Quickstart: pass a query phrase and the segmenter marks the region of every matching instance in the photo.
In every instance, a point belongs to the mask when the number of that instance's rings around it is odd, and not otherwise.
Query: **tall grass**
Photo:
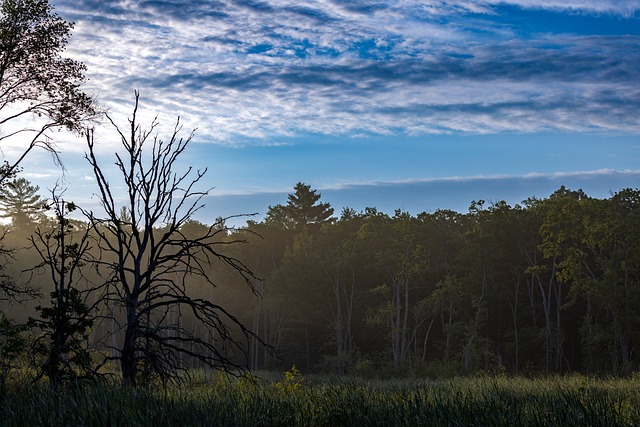
[[[193,376],[189,385],[173,385],[164,390],[160,387],[145,390],[125,388],[108,383],[58,391],[57,395],[44,385],[12,385],[0,399],[0,424],[4,426],[192,426],[276,425],[325,426],[548,426],[631,426],[640,424],[640,378],[620,379],[599,379],[576,376],[535,379],[500,377],[461,378],[438,381],[367,381],[359,379],[327,380],[319,377],[311,379],[289,372],[288,376],[268,379],[228,378],[222,375],[203,373]]]

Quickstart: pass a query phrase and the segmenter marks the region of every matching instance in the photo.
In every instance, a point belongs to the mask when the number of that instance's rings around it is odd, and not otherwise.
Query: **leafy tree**
[[[106,174],[96,154],[93,134],[87,135],[88,151],[86,156],[93,169],[99,190],[98,194],[105,215],[101,217],[91,212],[86,213],[99,240],[100,256],[97,263],[106,278],[103,303],[122,311],[118,321],[123,323],[124,334],[118,356],[125,384],[137,385],[140,375],[145,382],[152,373],[171,380],[182,367],[180,357],[184,354],[214,368],[244,368],[248,359],[247,347],[238,336],[245,338],[248,343],[255,335],[224,307],[208,299],[194,297],[191,285],[196,278],[215,288],[213,268],[232,268],[252,287],[253,274],[241,261],[223,253],[219,248],[241,242],[236,238],[227,238],[229,229],[217,223],[188,236],[182,230],[202,207],[201,201],[209,192],[196,189],[206,172],[190,168],[178,174],[174,169],[192,138],[193,132],[186,138],[179,138],[181,128],[179,119],[168,141],[153,135],[158,123],[154,119],[149,130],[142,130],[137,120],[139,94],[135,93],[135,104],[128,131],[124,132],[108,117],[121,139],[123,154],[116,154],[116,163],[126,196],[126,221],[112,190],[116,177]],[[193,314],[206,336],[198,335],[181,323],[183,309]]]
[[[51,305],[47,307],[37,306],[36,310],[40,312],[40,318],[31,318],[29,322],[30,326],[39,328],[43,333],[36,339],[35,353],[43,359],[40,375],[47,375],[53,388],[93,376],[89,347],[89,332],[94,323],[94,316],[90,307],[85,302],[79,285],[86,284],[86,279],[83,275],[83,270],[89,260],[90,240],[89,229],[76,231],[66,215],[76,209],[75,204],[63,200],[54,190],[49,206],[54,210],[57,224],[53,229],[38,229],[30,239],[42,262],[32,269],[32,273],[47,272],[54,288],[51,294]]]
[[[372,290],[383,297],[381,305],[371,313],[370,320],[372,324],[378,324],[387,328],[389,333],[394,368],[398,368],[406,362],[415,336],[415,323],[411,317],[414,312],[415,298],[414,294],[418,284],[418,275],[427,268],[428,261],[425,257],[424,249],[417,241],[417,227],[420,223],[408,213],[397,210],[393,217],[371,210],[358,234],[372,253],[372,261],[371,266],[376,272],[377,285]]]
[[[527,272],[531,274],[532,282],[537,283],[544,316],[544,333],[545,369],[549,370],[553,361],[556,370],[560,370],[563,357],[561,319],[561,311],[563,303],[564,284],[586,292],[588,310],[585,317],[586,326],[585,345],[588,354],[592,353],[591,343],[593,335],[589,330],[594,314],[591,308],[593,295],[589,288],[597,278],[591,268],[587,266],[589,262],[581,242],[584,236],[583,222],[584,208],[588,197],[582,190],[572,191],[562,186],[539,206],[545,217],[539,229],[543,239],[539,247],[547,261],[529,267]],[[555,304],[555,313],[551,310]],[[582,266],[587,267],[583,272]],[[582,274],[586,271],[587,275]]]
[[[640,281],[639,257],[640,253],[640,241],[637,236],[640,229],[640,194],[637,190],[625,189],[606,200],[602,200],[585,197],[580,193],[570,198],[571,193],[560,193],[565,197],[562,209],[551,209],[541,229],[545,237],[544,246],[546,254],[558,256],[558,282],[570,284],[573,301],[580,299],[586,303],[586,310],[581,331],[586,358],[586,370],[608,366],[614,374],[629,374],[633,363],[634,341],[639,338],[636,332],[638,324],[637,311],[640,306],[640,293],[637,288]]]
[[[0,205],[4,211],[0,216],[3,218],[11,218],[13,226],[18,228],[32,225],[37,218],[42,215],[45,200],[38,193],[40,187],[32,185],[26,178],[18,178],[9,182],[4,186],[0,188]]]
[[[67,22],[54,13],[47,0],[2,0],[0,7],[0,125],[3,131],[0,135],[0,144],[12,141],[26,142],[26,148],[15,158],[6,161],[0,170],[0,184],[16,172],[20,164],[30,151],[37,147],[46,149],[58,160],[57,153],[49,132],[54,129],[64,128],[78,132],[82,131],[84,121],[95,113],[91,98],[79,89],[84,80],[85,66],[80,62],[60,56],[66,46],[73,24]],[[29,126],[25,125],[27,119],[31,120]]]
[[[73,26],[54,13],[47,0],[2,0],[0,6],[0,129],[0,148],[10,144],[21,147],[16,156],[10,159],[5,158],[0,166],[0,189],[9,180],[15,178],[22,162],[33,149],[40,147],[51,153],[58,164],[59,158],[51,136],[51,130],[64,128],[78,133],[82,131],[84,121],[94,116],[95,110],[91,98],[80,90],[80,86],[84,81],[85,66],[80,62],[60,56],[65,48]],[[15,299],[30,298],[37,294],[34,289],[17,285],[3,273],[0,278],[0,290],[3,298]],[[0,250],[1,254],[11,256],[11,250],[3,246]]]

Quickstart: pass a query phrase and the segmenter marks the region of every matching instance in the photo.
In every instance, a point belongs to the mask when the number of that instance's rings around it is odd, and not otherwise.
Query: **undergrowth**
[[[367,380],[355,378],[332,379],[320,377],[306,378],[295,367],[283,374],[233,377],[220,373],[203,371],[190,373],[189,381],[164,388],[160,385],[142,389],[134,389],[107,382],[53,392],[46,384],[26,385],[17,382],[9,384],[0,398],[0,426],[232,426],[236,425],[355,426],[555,426],[630,426],[640,424],[640,376],[624,379],[607,379],[572,376],[531,379],[504,376],[459,378],[443,380]]]

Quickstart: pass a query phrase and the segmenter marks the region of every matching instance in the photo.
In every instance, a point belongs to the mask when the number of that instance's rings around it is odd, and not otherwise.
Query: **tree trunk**
[[[136,356],[136,341],[138,337],[139,322],[137,310],[136,312],[137,301],[130,298],[129,301],[129,307],[127,307],[127,326],[121,353],[121,365],[123,381],[124,385],[136,386],[137,363]]]

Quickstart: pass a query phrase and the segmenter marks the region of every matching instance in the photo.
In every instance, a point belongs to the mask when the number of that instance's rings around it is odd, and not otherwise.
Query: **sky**
[[[260,220],[272,204],[283,203],[298,181],[311,185],[339,212],[346,206],[359,211],[369,206],[390,213],[399,208],[414,214],[442,209],[466,210],[472,200],[505,201],[514,204],[530,197],[546,197],[562,185],[583,190],[593,197],[605,197],[625,187],[640,187],[640,0],[458,0],[352,0],[210,0],[136,1],[128,0],[50,0],[57,14],[76,24],[65,54],[86,64],[88,81],[84,88],[124,127],[132,110],[135,90],[139,90],[144,124],[159,116],[158,137],[166,137],[179,117],[186,137],[191,129],[197,129],[182,167],[207,168],[204,186],[213,188],[198,219],[210,224],[215,217],[257,212]],[[58,142],[66,169],[64,185],[78,204],[94,205],[96,188],[83,155],[86,146],[80,138]],[[44,153],[36,153],[25,165],[24,175],[45,190],[62,174]],[[118,142],[106,123],[95,131],[105,165],[112,165]]]

